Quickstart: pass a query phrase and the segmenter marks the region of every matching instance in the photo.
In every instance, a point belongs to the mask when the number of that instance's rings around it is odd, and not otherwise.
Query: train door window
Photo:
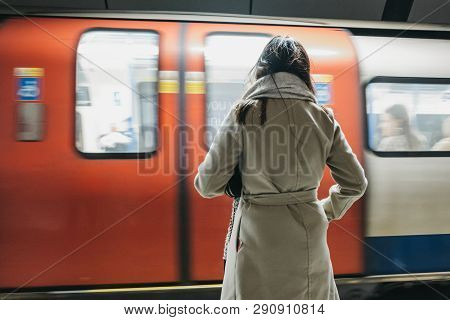
[[[157,146],[157,129],[158,125],[157,100],[158,69],[159,55],[159,35],[154,31],[127,30],[93,29],[82,34],[77,50],[76,69],[76,114],[75,118],[76,134],[76,148],[84,154],[103,155],[113,158],[122,154],[136,154],[149,153],[155,151]]]
[[[239,98],[243,91],[245,80],[250,70],[257,60],[262,50],[272,36],[265,34],[227,33],[212,33],[206,37],[204,50],[205,68],[206,92],[206,131],[205,142],[208,147],[211,143],[213,138],[230,108]]]
[[[368,129],[367,140],[370,149],[382,155],[416,156],[421,155],[438,155],[437,153],[450,150],[450,79],[399,78],[377,77],[366,86],[366,96],[367,125]]]

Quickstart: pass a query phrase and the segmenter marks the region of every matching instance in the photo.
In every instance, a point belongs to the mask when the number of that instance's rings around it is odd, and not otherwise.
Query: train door
[[[173,282],[179,280],[178,220],[176,204],[178,196],[176,161],[176,138],[172,133],[178,121],[178,85],[177,81],[179,24],[171,22],[157,22],[97,19],[18,17],[4,20],[0,27],[0,145],[3,150],[0,165],[0,288],[133,284],[138,283]],[[39,134],[27,134],[34,128],[40,128]]]
[[[361,158],[362,152],[360,129],[358,77],[356,56],[347,32],[343,30],[307,27],[256,25],[210,24],[192,23],[187,26],[186,37],[187,46],[185,51],[186,69],[185,77],[186,97],[185,117],[187,125],[198,129],[193,133],[191,141],[187,141],[186,149],[189,154],[191,174],[188,179],[186,199],[190,217],[190,271],[192,280],[217,280],[223,277],[222,257],[225,237],[231,212],[231,199],[224,197],[212,199],[203,199],[196,192],[193,186],[193,181],[197,167],[205,155],[212,138],[228,109],[240,95],[246,75],[270,37],[277,34],[288,34],[299,40],[309,52],[312,63],[312,71],[320,103],[332,106],[337,118],[340,122],[355,153]],[[343,220],[333,223],[329,229],[329,243],[335,272],[339,274],[354,274],[362,272],[361,215],[361,203],[354,206]],[[329,172],[327,170],[319,194],[321,198],[325,197],[332,182]]]

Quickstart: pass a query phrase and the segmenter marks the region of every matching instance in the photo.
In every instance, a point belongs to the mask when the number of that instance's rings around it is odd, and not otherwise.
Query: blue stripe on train
[[[419,235],[397,236],[365,237],[366,241],[370,247],[365,247],[366,266],[365,264],[366,274],[390,274],[420,272],[435,272],[450,271],[450,234],[436,234],[434,235]]]

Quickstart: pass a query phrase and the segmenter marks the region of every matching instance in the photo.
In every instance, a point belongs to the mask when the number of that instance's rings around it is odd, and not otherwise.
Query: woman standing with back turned
[[[317,105],[310,74],[310,63],[305,49],[294,38],[277,36],[269,41],[250,74],[249,82],[241,99],[228,113],[203,162],[199,165],[194,184],[196,189],[203,197],[210,198],[223,195],[225,187],[238,163],[242,174],[243,189],[235,215],[227,248],[225,269],[221,299],[339,299],[327,244],[327,228],[331,220],[340,219],[354,202],[362,196],[368,185],[363,169],[356,158],[331,110]],[[336,183],[330,188],[328,198],[317,200],[317,190],[327,164]]]

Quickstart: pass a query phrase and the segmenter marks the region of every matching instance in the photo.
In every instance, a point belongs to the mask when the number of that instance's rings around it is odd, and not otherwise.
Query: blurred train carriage
[[[32,17],[34,24],[24,17],[5,17],[0,24],[0,144],[3,153],[0,162],[0,285],[4,292],[18,287],[24,290],[63,288],[127,287],[178,284],[218,283],[222,278],[222,252],[231,206],[230,198],[202,199],[193,189],[193,176],[225,114],[242,92],[245,76],[271,35],[288,34],[299,40],[311,56],[313,77],[320,103],[332,107],[358,157],[364,162],[370,185],[365,198],[357,203],[343,219],[330,225],[328,240],[336,277],[359,283],[395,276],[397,280],[450,279],[450,165],[450,64],[449,28],[418,25],[405,32],[400,30],[410,25],[341,22],[262,19],[167,16],[163,19],[147,14],[138,18],[115,12],[106,16],[66,14]],[[327,170],[319,192],[320,198],[325,197],[333,181]],[[30,85],[38,94],[25,95]],[[414,138],[421,144],[412,147]]]

